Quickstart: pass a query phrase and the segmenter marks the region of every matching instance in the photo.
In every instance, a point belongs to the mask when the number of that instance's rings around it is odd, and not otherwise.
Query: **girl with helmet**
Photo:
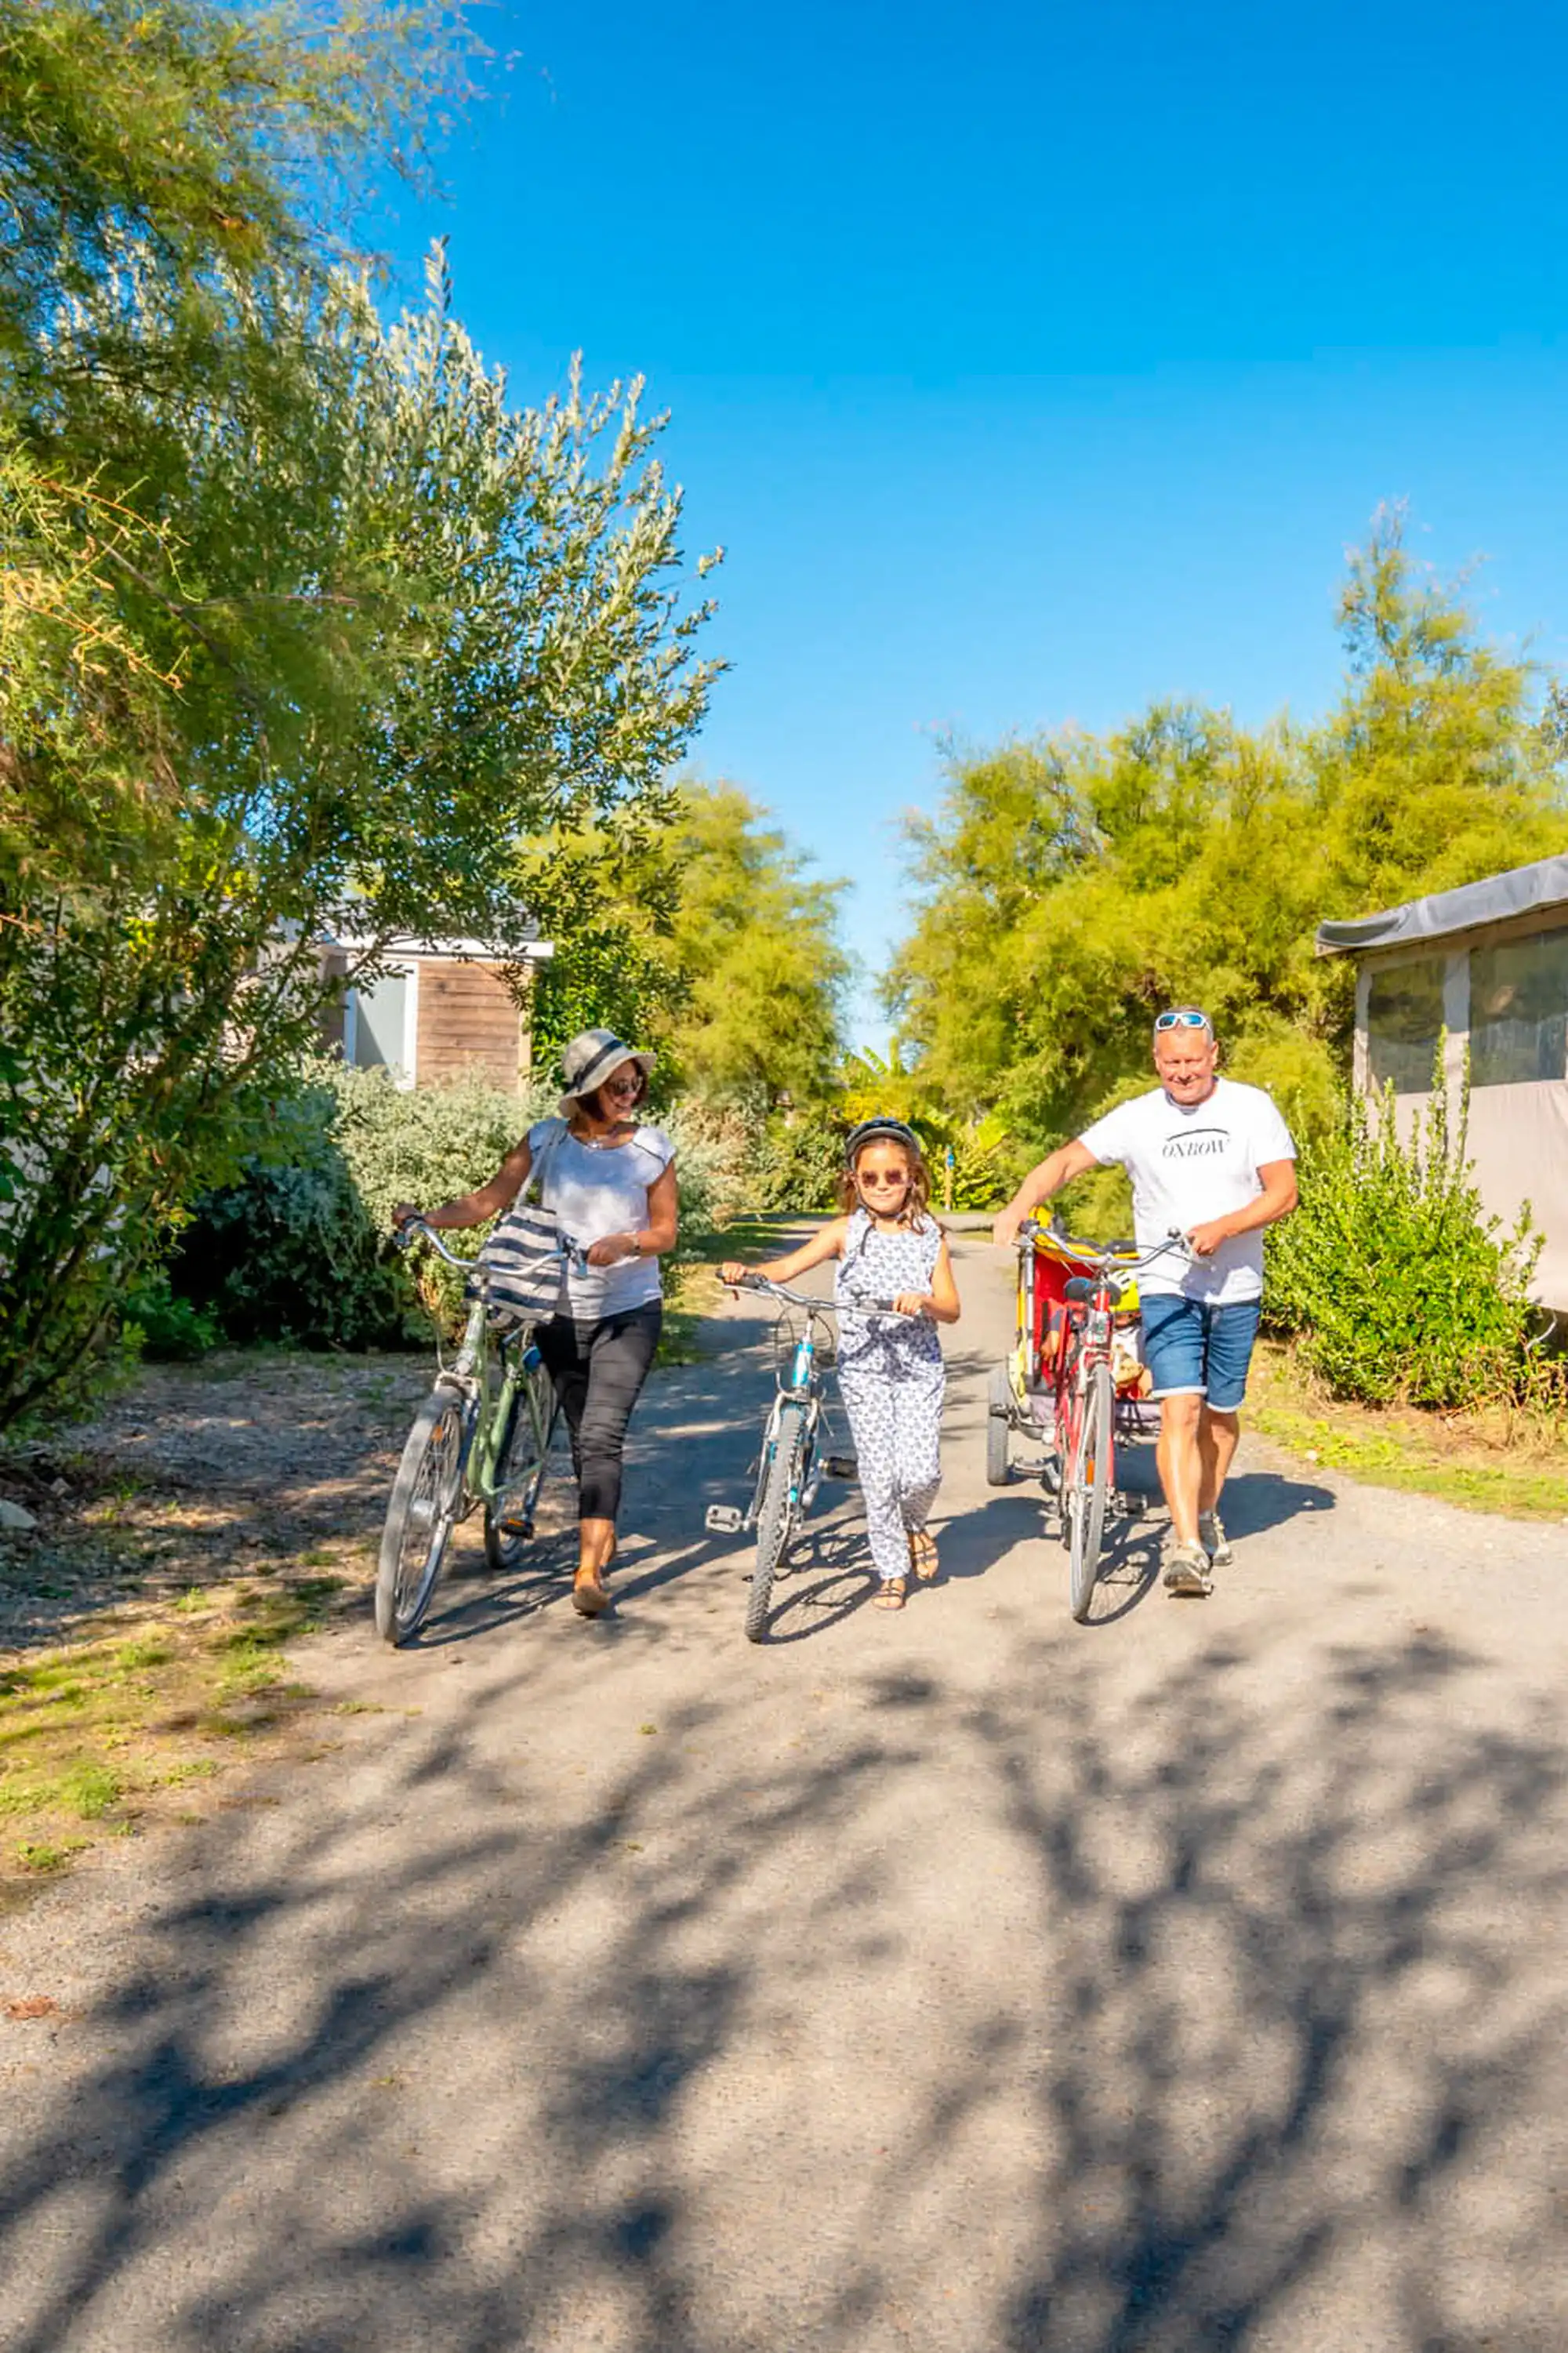
[[[909,1572],[927,1583],[938,1574],[936,1545],[926,1525],[940,1483],[940,1434],[945,1376],[935,1324],[958,1321],[961,1308],[945,1238],[929,1209],[930,1176],[919,1140],[908,1124],[889,1117],[863,1122],[847,1137],[839,1189],[843,1212],[793,1254],[763,1263],[756,1271],[785,1282],[830,1260],[837,1261],[835,1295],[839,1306],[839,1383],[855,1441],[872,1556],[879,1579],[877,1606],[894,1610],[904,1607]],[[856,1312],[856,1301],[891,1299],[906,1323]],[[733,1282],[748,1269],[731,1261],[721,1269],[723,1279]]]

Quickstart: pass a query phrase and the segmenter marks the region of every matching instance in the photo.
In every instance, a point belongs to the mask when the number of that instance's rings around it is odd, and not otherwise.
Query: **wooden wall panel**
[[[425,1085],[466,1073],[478,1073],[507,1088],[515,1088],[526,1063],[526,1026],[498,966],[449,959],[420,958],[419,963],[417,1028],[417,1082]]]

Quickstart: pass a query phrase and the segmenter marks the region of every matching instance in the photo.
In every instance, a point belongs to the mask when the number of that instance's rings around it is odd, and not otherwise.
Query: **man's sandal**
[[[902,1609],[905,1606],[906,1584],[904,1577],[896,1577],[891,1578],[884,1578],[874,1599],[874,1606],[886,1610]]]
[[[928,1530],[921,1529],[910,1533],[908,1541],[913,1572],[921,1581],[930,1583],[938,1577],[940,1564],[936,1542]]]

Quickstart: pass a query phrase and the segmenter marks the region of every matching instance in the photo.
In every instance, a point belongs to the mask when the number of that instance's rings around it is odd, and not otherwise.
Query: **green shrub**
[[[742,1206],[759,1214],[805,1215],[836,1210],[845,1140],[859,1119],[876,1114],[856,1109],[854,1117],[843,1110],[813,1109],[790,1117],[773,1113],[765,1122],[756,1145]],[[975,1124],[948,1122],[933,1112],[899,1107],[889,1114],[908,1120],[922,1139],[931,1173],[933,1204],[940,1212],[946,1201],[946,1150],[951,1144],[953,1153],[952,1207],[954,1210],[986,1210],[1000,1208],[1030,1162],[1030,1156],[1006,1139],[1000,1122],[988,1118]]]
[[[173,1290],[166,1271],[161,1270],[132,1291],[125,1300],[121,1323],[121,1341],[129,1356],[158,1361],[195,1361],[218,1344],[223,1335],[217,1318]]]
[[[739,1113],[711,1109],[691,1102],[652,1115],[675,1145],[679,1198],[679,1238],[674,1257],[677,1263],[702,1255],[702,1246],[723,1221],[751,1206],[751,1168],[754,1155],[755,1124]]]
[[[266,1153],[247,1156],[237,1182],[199,1197],[178,1235],[168,1268],[168,1281],[179,1297],[213,1320],[232,1342],[282,1341],[352,1348],[407,1344],[414,1297],[405,1273],[390,1261],[340,1138],[342,1108],[331,1082],[305,1084],[298,1097],[277,1107],[275,1133]]]
[[[1268,1234],[1265,1317],[1274,1329],[1299,1335],[1302,1356],[1335,1395],[1366,1402],[1454,1407],[1518,1396],[1529,1378],[1536,1316],[1528,1287],[1541,1246],[1526,1207],[1510,1230],[1484,1210],[1467,1157],[1468,1090],[1453,1124],[1440,1086],[1406,1139],[1399,1135],[1391,1092],[1372,1114],[1358,1096],[1348,1101],[1337,1124],[1304,1151],[1300,1171],[1300,1208]]]
[[[318,1081],[329,1090],[336,1105],[332,1131],[375,1231],[386,1233],[393,1207],[404,1198],[427,1207],[474,1189],[492,1176],[506,1155],[533,1124],[554,1110],[555,1089],[542,1082],[521,1092],[470,1077],[416,1089],[399,1088],[382,1070],[363,1070],[332,1061],[318,1068]]]
[[[774,1112],[762,1124],[751,1166],[746,1207],[760,1214],[799,1215],[833,1211],[837,1207],[837,1178],[841,1165],[845,1124],[825,1111],[804,1111],[787,1116]]]

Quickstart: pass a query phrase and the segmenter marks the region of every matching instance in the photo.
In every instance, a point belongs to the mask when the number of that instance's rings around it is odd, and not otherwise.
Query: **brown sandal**
[[[922,1529],[910,1532],[909,1542],[911,1566],[918,1579],[927,1583],[933,1581],[939,1574],[940,1564],[936,1542],[928,1530]]]
[[[580,1614],[587,1618],[595,1618],[606,1612],[612,1606],[612,1595],[599,1577],[578,1574],[574,1576],[572,1593],[573,1607]]]
[[[874,1598],[873,1606],[888,1610],[901,1609],[905,1607],[906,1583],[902,1577],[882,1579],[879,1590]]]

